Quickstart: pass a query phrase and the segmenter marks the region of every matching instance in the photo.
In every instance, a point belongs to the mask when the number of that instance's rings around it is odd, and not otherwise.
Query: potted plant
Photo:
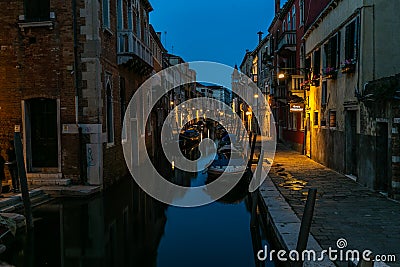
[[[324,76],[325,78],[330,79],[336,79],[337,75],[337,71],[338,72],[336,68],[332,67],[327,67],[323,70]]]
[[[356,59],[346,59],[344,63],[341,64],[341,69],[342,73],[351,73],[355,71],[356,61]]]
[[[319,80],[320,76],[319,74],[315,74],[312,76],[311,85],[314,86],[319,86],[320,78]]]
[[[310,80],[306,80],[300,84],[300,88],[303,90],[308,90],[306,91],[310,90],[310,82],[311,84]]]

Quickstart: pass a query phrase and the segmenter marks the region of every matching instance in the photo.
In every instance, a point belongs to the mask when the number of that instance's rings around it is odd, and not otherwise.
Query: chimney
[[[156,32],[157,35],[160,41],[161,41],[161,34],[163,33],[159,32]]]
[[[261,43],[263,34],[265,34],[261,31],[260,30],[257,34],[259,35],[259,43]]]
[[[275,0],[275,14],[277,14],[280,10],[280,0]]]

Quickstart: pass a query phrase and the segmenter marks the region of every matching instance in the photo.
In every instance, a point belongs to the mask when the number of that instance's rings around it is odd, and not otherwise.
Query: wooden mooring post
[[[303,251],[306,250],[312,221],[315,204],[316,199],[317,189],[313,188],[308,189],[308,194],[302,218],[301,223],[298,239],[297,243],[296,250],[299,254],[300,255],[302,255]],[[294,266],[299,267],[303,266],[303,262],[300,257],[299,261],[295,262]]]
[[[20,183],[23,203],[24,207],[26,223],[27,230],[32,230],[34,226],[32,216],[32,212],[28,186],[23,154],[23,150],[20,129],[17,125],[14,132],[14,144],[16,156],[18,171],[18,175],[17,179],[20,179]]]
[[[257,134],[252,135],[252,133],[250,133],[250,137],[249,142],[251,142],[251,151],[250,158],[248,162],[248,166],[246,167],[251,168],[251,166],[253,161],[255,146],[256,142]],[[253,139],[251,141],[251,138],[253,135]]]

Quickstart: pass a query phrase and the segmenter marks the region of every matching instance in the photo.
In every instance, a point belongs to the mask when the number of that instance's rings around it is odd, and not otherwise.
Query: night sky
[[[225,64],[231,66],[241,63],[246,49],[254,50],[258,42],[258,37],[257,32],[262,30],[265,34],[273,18],[274,8],[274,0],[249,0],[245,1],[233,0],[203,0],[199,1],[189,0],[150,0],[154,10],[150,15],[150,22],[156,30],[162,32],[162,41],[167,50],[182,57],[186,61],[212,61]],[[167,32],[166,37],[164,32]]]

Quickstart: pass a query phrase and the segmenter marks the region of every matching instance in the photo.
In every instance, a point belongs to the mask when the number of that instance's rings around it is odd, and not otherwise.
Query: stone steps
[[[10,197],[4,199],[0,201],[0,212],[13,212],[24,209],[23,208],[23,202],[21,193]],[[40,189],[34,189],[29,192],[32,207],[36,207],[37,206],[45,203],[51,200],[50,196]]]
[[[29,177],[28,182],[30,185],[43,186],[55,185],[60,186],[69,186],[71,183],[71,179],[63,179],[45,178],[30,178]]]
[[[33,179],[62,179],[62,173],[49,173],[37,172],[35,173],[27,173],[26,175],[28,179],[28,180]]]
[[[39,173],[28,173],[26,174],[28,182],[28,184],[38,186],[47,186],[52,185],[63,186],[67,186],[71,184],[71,179],[64,179],[62,175],[62,173],[43,173],[37,172]]]

